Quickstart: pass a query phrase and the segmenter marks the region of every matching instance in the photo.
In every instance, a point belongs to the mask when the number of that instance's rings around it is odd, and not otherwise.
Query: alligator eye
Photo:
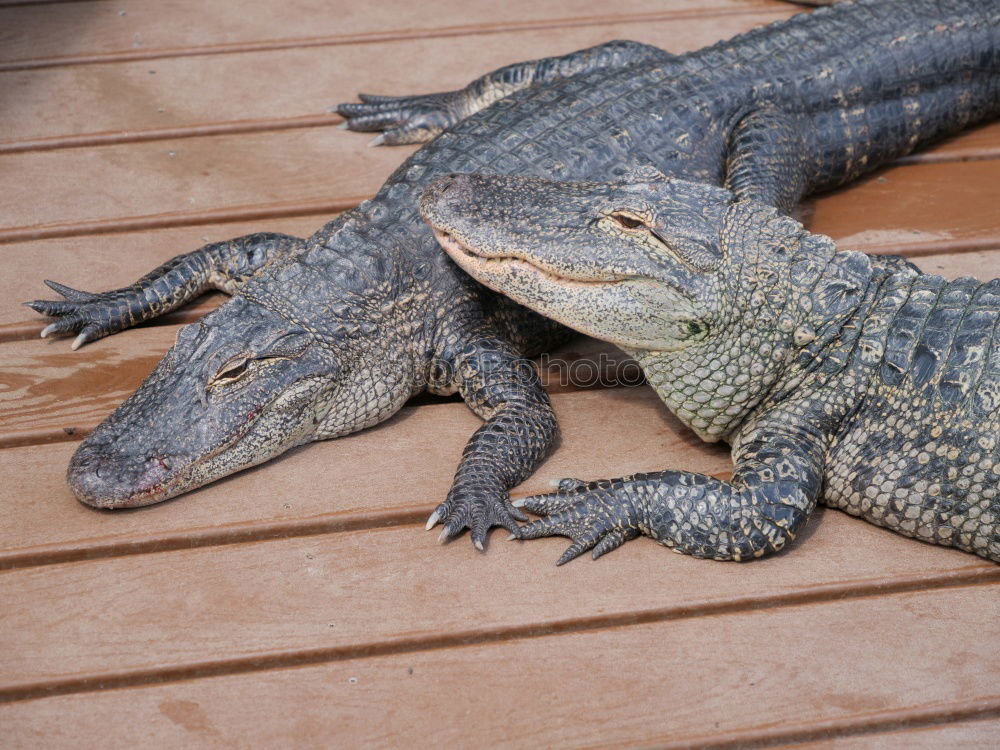
[[[231,360],[222,365],[218,371],[212,379],[212,384],[218,384],[226,382],[231,382],[236,380],[246,373],[250,362],[249,358],[242,357]]]
[[[645,223],[641,220],[631,215],[619,212],[616,212],[609,215],[620,225],[626,229],[634,229],[644,227]]]

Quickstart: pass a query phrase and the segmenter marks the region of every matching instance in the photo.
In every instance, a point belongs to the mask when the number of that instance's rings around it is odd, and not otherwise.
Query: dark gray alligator
[[[559,491],[514,503],[545,517],[519,530],[523,539],[560,534],[573,539],[560,564],[590,549],[595,558],[642,534],[683,553],[723,560],[748,560],[777,551],[795,537],[818,501],[911,537],[972,552],[1000,563],[1000,279],[983,283],[968,277],[952,281],[922,273],[903,260],[837,250],[830,238],[808,233],[798,222],[757,201],[739,201],[725,189],[650,174],[615,183],[567,183],[509,176],[460,175],[443,178],[426,190],[420,207],[449,254],[476,279],[569,326],[619,345],[639,362],[652,386],[674,414],[707,441],[728,440],[735,466],[731,482],[685,471],[663,471],[598,482],[562,480]]]
[[[523,514],[508,503],[508,491],[532,472],[554,443],[558,430],[547,396],[522,358],[552,346],[565,330],[471,281],[442,253],[416,210],[419,194],[432,180],[449,172],[493,171],[572,179],[605,178],[649,162],[668,173],[705,179],[788,209],[806,191],[839,185],[888,160],[992,114],[997,98],[997,6],[992,0],[914,1],[835,6],[775,24],[681,57],[633,42],[613,42],[574,54],[504,67],[453,93],[400,98],[370,97],[338,108],[352,130],[382,130],[382,143],[433,141],[402,164],[374,198],[336,218],[307,240],[272,234],[249,235],[179,256],[128,287],[94,295],[51,284],[66,300],[29,302],[36,311],[59,318],[44,333],[77,332],[76,346],[154,317],[213,287],[233,294],[231,301],[179,333],[176,343],[142,386],[85,439],[71,461],[67,480],[81,502],[105,508],[139,506],[169,498],[313,440],[340,436],[380,422],[423,388],[438,394],[459,393],[484,422],[468,443],[447,498],[433,511],[428,526],[443,521],[442,539],[471,527],[473,544],[481,548],[491,525],[515,530]]]

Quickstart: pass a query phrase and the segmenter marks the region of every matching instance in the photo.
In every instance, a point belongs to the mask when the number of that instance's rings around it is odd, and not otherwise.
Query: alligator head
[[[135,507],[159,502],[273,457],[290,448],[309,441],[343,435],[381,421],[399,408],[414,390],[415,366],[396,331],[391,285],[375,283],[359,269],[357,260],[329,253],[306,253],[268,271],[267,276],[250,282],[218,309],[180,330],[175,343],[144,383],[82,442],[71,461],[67,481],[79,501],[100,508]],[[327,258],[322,269],[315,258]]]
[[[623,346],[672,351],[703,337],[721,302],[717,289],[724,259],[719,243],[719,227],[733,196],[727,191],[707,185],[672,180],[651,171],[647,180],[609,183],[566,183],[506,176],[454,175],[438,180],[424,192],[420,208],[444,249],[461,267],[483,283],[544,314],[581,331]]]
[[[860,253],[838,253],[829,238],[807,233],[800,224],[764,204],[738,200],[728,191],[711,185],[672,179],[644,166],[618,183],[570,183],[497,175],[450,175],[426,188],[419,207],[445,250],[460,267],[484,284],[541,313],[585,333],[615,343],[638,359],[650,382],[671,409],[705,440],[724,439],[782,376],[801,348],[831,340],[845,318],[855,310],[872,271],[867,257]]]

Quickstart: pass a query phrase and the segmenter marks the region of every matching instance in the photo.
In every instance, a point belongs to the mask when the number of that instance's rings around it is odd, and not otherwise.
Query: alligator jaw
[[[158,503],[211,483],[221,478],[264,462],[291,448],[315,438],[316,415],[301,409],[300,394],[309,390],[306,379],[286,389],[265,405],[256,408],[225,438],[200,455],[165,455],[155,452],[145,455],[122,454],[111,449],[93,433],[79,447],[71,460],[67,475],[69,486],[79,501],[88,506],[103,509],[135,508]],[[298,418],[291,414],[297,402],[300,406]],[[288,429],[290,415],[294,426]]]
[[[207,453],[192,460],[178,470],[169,463],[172,458],[153,453],[146,460],[169,472],[161,478],[147,480],[137,485],[136,489],[123,496],[110,495],[106,492],[95,492],[92,488],[101,486],[98,481],[102,466],[107,471],[118,471],[109,460],[110,456],[92,448],[86,439],[79,447],[72,458],[67,473],[67,481],[77,500],[91,507],[103,509],[116,509],[135,508],[155,504],[205,485],[224,475],[213,476],[209,473],[202,477],[194,478],[198,471],[214,459],[223,455],[242,440],[254,427],[261,414],[258,413],[224,442]],[[264,456],[246,467],[265,461],[269,456]]]
[[[528,261],[509,255],[488,255],[477,252],[447,231],[433,228],[434,235],[440,245],[457,264],[467,271],[469,266],[484,270],[493,266],[493,270],[496,271],[506,264],[523,266],[525,270],[529,270],[550,278],[554,281],[558,281],[562,278],[555,275]]]
[[[606,272],[601,278],[587,277],[574,277],[566,275],[550,267],[544,267],[533,260],[517,255],[492,255],[479,251],[450,232],[432,226],[435,237],[442,248],[462,269],[479,279],[482,272],[488,275],[498,274],[507,275],[514,271],[535,275],[540,281],[562,285],[610,285],[634,278]]]

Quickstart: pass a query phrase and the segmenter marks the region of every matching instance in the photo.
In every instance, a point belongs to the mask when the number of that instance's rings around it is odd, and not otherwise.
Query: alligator
[[[651,163],[664,172],[722,184],[787,210],[809,191],[838,186],[878,165],[988,116],[996,105],[997,8],[992,0],[950,2],[870,0],[802,14],[694,52],[677,56],[643,43],[616,41],[564,56],[512,64],[452,92],[406,97],[360,96],[361,101],[337,107],[350,131],[381,131],[377,144],[429,142],[397,168],[375,196],[332,220],[307,240],[273,233],[252,234],[180,255],[125,288],[92,294],[49,283],[65,300],[28,302],[35,311],[57,318],[41,334],[76,333],[75,347],[167,312],[212,287],[232,294],[227,303],[179,332],[175,343],[145,382],[82,442],[69,464],[68,483],[79,501],[105,509],[138,506],[164,500],[265,460],[308,441],[342,436],[385,420],[415,393],[458,394],[483,421],[461,457],[451,490],[430,516],[427,527],[442,523],[442,542],[470,527],[472,543],[481,550],[493,525],[516,532],[525,515],[509,503],[508,491],[536,469],[558,437],[556,420],[536,372],[523,359],[553,347],[568,331],[466,277],[439,247],[417,211],[420,192],[435,179],[451,172],[493,171],[566,179],[598,179]]]
[[[925,274],[903,259],[837,250],[831,238],[807,232],[799,222],[760,202],[740,199],[724,188],[665,177],[647,168],[614,183],[563,182],[503,175],[456,175],[439,179],[425,191],[420,207],[444,249],[465,270],[492,289],[580,331],[614,343],[636,359],[667,408],[706,441],[728,441],[735,468],[730,481],[685,471],[660,471],[601,481],[561,480],[559,490],[514,502],[543,517],[520,529],[520,539],[562,534],[573,539],[560,564],[591,549],[594,559],[642,534],[678,552],[721,560],[751,560],[779,551],[794,539],[819,501],[910,537],[958,548],[1000,563],[1000,279],[982,282],[968,276],[954,281]]]

